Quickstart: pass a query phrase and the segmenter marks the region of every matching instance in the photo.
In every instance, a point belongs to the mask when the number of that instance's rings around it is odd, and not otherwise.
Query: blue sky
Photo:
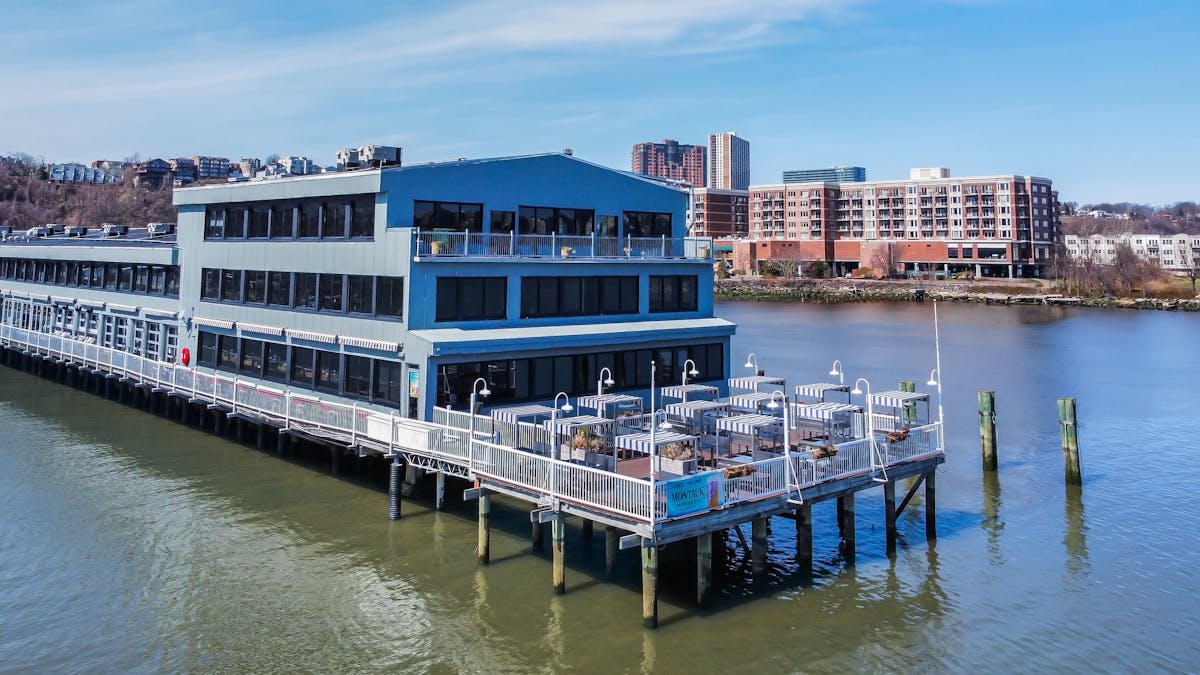
[[[867,166],[870,178],[904,178],[910,166],[947,166],[954,174],[1027,173],[1053,178],[1063,200],[1165,203],[1200,198],[1200,52],[1195,35],[1200,2],[1095,2],[1015,0],[611,0],[596,2],[302,2],[0,2],[0,152],[28,152],[56,162],[144,156],[302,154],[329,165],[337,148],[374,142],[404,146],[406,162],[571,149],[588,160],[627,169],[632,143],[665,138],[704,144],[708,132],[734,130],[752,143],[752,182],[777,182],[783,169],[855,164]]]

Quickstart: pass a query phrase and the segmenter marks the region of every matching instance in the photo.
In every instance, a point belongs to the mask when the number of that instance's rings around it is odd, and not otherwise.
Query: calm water
[[[753,582],[742,550],[731,549],[716,608],[705,613],[693,609],[694,562],[685,550],[665,552],[661,630],[642,631],[637,553],[624,550],[617,583],[602,583],[603,536],[586,545],[568,531],[568,595],[553,596],[547,557],[528,552],[528,516],[507,503],[499,511],[490,567],[476,566],[473,504],[436,513],[425,502],[407,501],[402,521],[386,520],[386,495],[373,484],[329,477],[316,467],[287,461],[7,368],[0,375],[0,672],[392,670],[419,671],[741,672],[879,670],[988,671],[1200,670],[1197,438],[1200,434],[1194,399],[1200,380],[1200,315],[944,305],[941,309],[949,460],[938,477],[940,540],[925,545],[919,500],[901,517],[902,546],[895,560],[885,558],[880,490],[859,496],[858,563],[848,570],[837,557],[832,505],[814,508],[818,578],[808,587],[795,577],[793,524],[773,521],[770,579]],[[723,304],[718,312],[740,324],[732,355],[736,370],[752,350],[763,368],[798,382],[823,380],[834,358],[881,390],[905,378],[924,383],[934,362],[930,305],[830,306]],[[1085,486],[1080,496],[1063,488],[1055,398],[1078,396]],[[982,387],[997,391],[1000,479],[984,479],[980,468],[974,391]]]

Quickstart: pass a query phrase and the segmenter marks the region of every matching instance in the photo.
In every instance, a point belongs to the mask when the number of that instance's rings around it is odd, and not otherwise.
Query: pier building
[[[641,549],[644,621],[657,624],[658,547],[695,538],[699,603],[711,593],[713,537],[751,521],[753,570],[765,572],[767,519],[784,514],[796,521],[798,555],[812,567],[812,503],[837,498],[843,555],[853,561],[855,493],[883,485],[888,552],[897,548],[896,517],[924,484],[927,534],[934,537],[934,470],[943,460],[940,416],[914,387],[872,393],[869,383],[821,382],[788,386],[786,378],[760,371],[756,357],[732,359],[728,345],[735,326],[713,315],[711,239],[684,237],[687,193],[656,180],[594,165],[565,153],[392,167],[175,190],[179,229],[158,223],[146,228],[38,228],[0,243],[0,360],[168,415],[283,452],[299,441],[328,448],[335,472],[344,457],[384,456],[390,460],[389,517],[400,517],[401,482],[434,474],[439,506],[449,480],[465,480],[464,498],[479,500],[479,561],[488,562],[492,496],[528,503],[536,545],[545,522],[552,525],[554,589],[565,591],[565,518],[605,525],[608,569],[622,548]],[[908,477],[918,477],[897,508],[894,487]]]

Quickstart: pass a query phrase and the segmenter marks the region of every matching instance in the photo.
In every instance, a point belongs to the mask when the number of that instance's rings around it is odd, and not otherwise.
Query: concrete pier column
[[[606,527],[605,532],[605,566],[606,578],[610,580],[614,578],[615,574],[616,558],[619,545],[619,534],[617,529],[611,525]]]
[[[213,410],[213,433],[219,436],[224,436],[225,417],[224,412],[217,410]]]
[[[697,552],[697,604],[701,607],[705,607],[709,604],[712,588],[712,543],[713,537],[711,531],[698,536],[696,540]]]
[[[644,627],[653,629],[658,627],[658,560],[657,547],[654,541],[643,538],[641,546],[642,578],[642,610]]]
[[[435,501],[435,508],[440,511],[444,509],[445,495],[445,485],[446,477],[444,472],[439,470],[436,474]]]
[[[797,563],[802,574],[807,578],[811,578],[813,571],[812,517],[812,508],[810,504],[804,504],[797,509],[795,514],[796,532]]]
[[[340,448],[336,445],[328,445],[331,456],[331,473],[334,475],[339,475],[341,471],[341,455]]]
[[[752,553],[751,557],[752,561],[752,572],[756,575],[762,575],[766,570],[768,540],[767,525],[768,518],[760,516],[753,519],[752,524],[752,538],[751,545]]]
[[[848,493],[837,498],[837,511],[840,540],[840,547],[844,558],[848,564],[853,564],[856,556],[855,533],[855,493]]]
[[[276,438],[276,455],[281,457],[285,455],[289,439],[289,435],[282,430],[281,429]]]
[[[883,485],[884,499],[885,528],[886,548],[886,554],[890,557],[896,554],[898,535],[896,519],[895,482],[890,480]]]
[[[592,520],[588,519],[583,519],[582,524],[582,538],[584,542],[589,542],[593,539],[594,524]]]
[[[556,594],[565,594],[565,516],[560,513],[552,520],[552,547],[553,589]]]
[[[256,445],[259,450],[264,450],[266,446],[266,424],[259,424],[257,427],[257,434]]]
[[[398,520],[401,516],[401,487],[403,475],[403,464],[397,455],[389,466],[388,516],[390,520]],[[281,434],[279,447],[282,447],[282,440],[287,437]]]
[[[478,562],[485,565],[490,562],[490,540],[491,508],[490,495],[485,491],[478,497],[478,542],[477,546]]]
[[[936,471],[931,471],[924,476],[925,500],[925,520],[927,541],[934,541],[937,537],[936,502]]]

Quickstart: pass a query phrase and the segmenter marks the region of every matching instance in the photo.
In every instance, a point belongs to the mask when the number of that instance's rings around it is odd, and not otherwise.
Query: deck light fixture
[[[748,356],[744,367],[749,368],[753,368],[757,373],[758,367],[756,356],[754,353],[750,353]]]
[[[828,375],[839,377],[839,384],[844,384],[844,372],[840,360],[835,359],[832,367]]]
[[[938,386],[938,381],[935,375],[939,375],[936,368],[931,370],[930,377],[927,383],[928,386]]]

